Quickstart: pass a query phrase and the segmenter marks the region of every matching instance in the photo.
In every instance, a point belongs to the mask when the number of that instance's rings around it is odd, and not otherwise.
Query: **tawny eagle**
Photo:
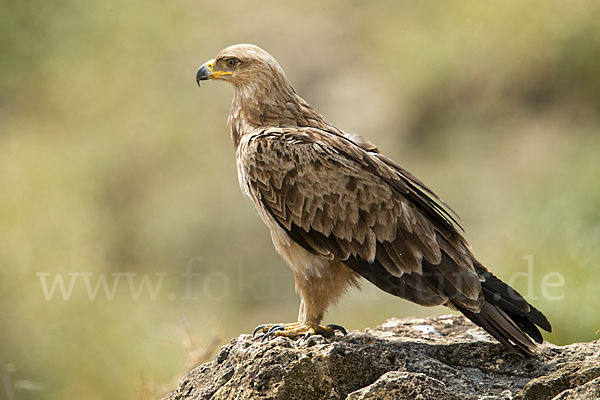
[[[275,336],[295,337],[316,334],[330,337],[344,328],[337,325],[319,326],[327,308],[362,277],[388,293],[425,306],[443,305],[459,311],[514,352],[530,354],[543,339],[538,327],[550,332],[551,327],[546,317],[513,289],[489,272],[476,258],[462,234],[456,215],[431,189],[394,161],[379,152],[377,147],[361,137],[346,133],[333,125],[296,93],[278,62],[264,50],[254,45],[240,44],[225,48],[198,69],[196,82],[209,79],[225,81],[233,85],[234,93],[228,121],[235,148],[240,187],[250,198],[270,231],[274,247],[291,267],[295,280],[295,288],[301,298],[298,321],[294,323],[261,325],[255,330],[264,333],[263,338]]]

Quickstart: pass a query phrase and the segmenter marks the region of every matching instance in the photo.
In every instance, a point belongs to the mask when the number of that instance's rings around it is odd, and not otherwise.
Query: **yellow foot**
[[[253,337],[258,333],[263,333],[261,340],[263,341],[269,338],[280,336],[295,338],[303,336],[305,339],[313,335],[320,335],[331,339],[335,334],[336,330],[345,335],[347,334],[346,330],[341,326],[333,324],[330,324],[326,326],[306,324],[297,322],[296,323],[278,324],[266,324],[257,326],[253,333]]]

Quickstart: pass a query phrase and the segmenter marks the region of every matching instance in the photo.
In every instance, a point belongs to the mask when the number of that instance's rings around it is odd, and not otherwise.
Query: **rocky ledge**
[[[248,335],[242,335],[221,348],[214,361],[198,366],[182,379],[177,389],[163,400],[236,399],[435,399],[487,399],[594,399],[600,398],[600,341],[562,346],[544,344],[535,358],[525,358],[511,354],[463,317],[450,315],[424,319],[391,319],[375,329],[368,329],[363,333],[353,330],[346,336],[337,335],[332,341],[319,336],[295,341],[285,338],[277,338],[263,342]]]

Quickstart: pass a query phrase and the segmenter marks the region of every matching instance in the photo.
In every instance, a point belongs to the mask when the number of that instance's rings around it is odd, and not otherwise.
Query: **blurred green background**
[[[262,46],[279,60],[298,92],[339,127],[366,136],[437,191],[463,218],[467,235],[480,259],[501,278],[511,282],[549,316],[556,331],[546,337],[555,344],[594,340],[599,326],[600,273],[600,3],[593,1],[414,2],[352,1],[239,2],[163,1],[2,0],[0,12],[0,358],[5,399],[150,399],[174,387],[183,372],[214,355],[215,347],[263,322],[296,320],[298,303],[290,271],[273,251],[268,232],[238,187],[233,149],[226,124],[232,90],[224,84],[209,81],[199,90],[194,81],[196,68],[229,44],[249,42]],[[363,292],[353,291],[326,315],[326,321],[361,330],[382,323],[386,318],[447,313],[448,309],[416,307],[364,285]],[[48,294],[56,277],[63,279],[67,295],[64,300],[58,285]],[[100,285],[95,296],[88,295],[105,276],[108,293]],[[186,269],[198,275],[185,279]]]

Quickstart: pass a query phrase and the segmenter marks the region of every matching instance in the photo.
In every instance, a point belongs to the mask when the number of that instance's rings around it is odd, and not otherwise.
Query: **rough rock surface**
[[[221,348],[214,361],[198,366],[182,379],[177,390],[169,394],[164,400],[219,399],[346,399],[356,400],[377,399],[490,399],[600,399],[600,341],[562,346],[544,344],[535,358],[525,358],[511,354],[463,317],[454,315],[423,319],[391,319],[375,329],[368,329],[363,333],[356,331],[328,340],[319,336],[294,341],[286,338],[277,338],[263,342],[248,335],[242,335]]]

